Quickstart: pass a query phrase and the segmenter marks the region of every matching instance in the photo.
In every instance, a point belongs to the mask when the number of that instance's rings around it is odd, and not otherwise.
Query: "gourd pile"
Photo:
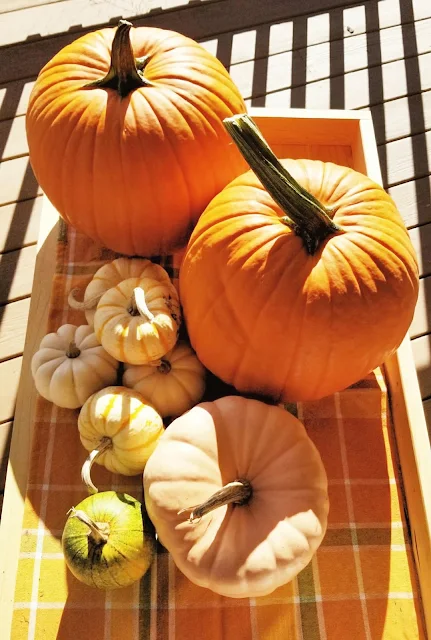
[[[278,160],[248,115],[241,95],[221,63],[196,42],[177,33],[144,27],[135,29],[122,20],[117,29],[104,29],[85,35],[63,49],[42,69],[31,95],[26,121],[31,163],[39,183],[63,219],[96,242],[121,255],[99,269],[83,292],[70,291],[69,304],[82,312],[86,325],[65,325],[44,338],[31,364],[37,392],[54,404],[77,412],[77,436],[88,453],[81,475],[90,495],[70,510],[62,536],[66,564],[78,579],[99,589],[121,588],[139,579],[150,567],[156,548],[155,533],[181,571],[193,582],[228,597],[255,597],[269,593],[295,577],[311,559],[325,536],[328,512],[327,477],[319,454],[299,420],[277,404],[318,399],[348,387],[377,367],[400,345],[413,317],[418,291],[418,263],[405,226],[391,198],[379,185],[350,168],[313,160]],[[95,461],[114,473],[143,476],[144,501],[113,491],[98,492],[90,476]],[[182,250],[178,290],[154,257]],[[204,395],[210,375],[235,389],[210,402]]]

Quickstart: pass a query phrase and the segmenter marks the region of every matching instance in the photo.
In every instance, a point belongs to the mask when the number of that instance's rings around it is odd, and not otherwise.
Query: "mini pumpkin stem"
[[[130,315],[135,316],[140,315],[145,318],[151,323],[155,317],[149,309],[146,303],[145,294],[144,290],[140,287],[136,287],[133,291],[131,301],[129,306],[128,311]]]
[[[76,310],[82,310],[95,309],[98,303],[104,292],[102,292],[86,300],[78,301],[75,297],[79,290],[78,288],[74,288],[69,292],[68,299],[68,303],[70,307]]]
[[[171,372],[172,367],[171,363],[166,359],[162,358],[159,365],[158,366],[158,371],[163,374],[167,374]]]
[[[196,520],[198,520],[208,513],[221,506],[233,503],[237,505],[244,505],[249,501],[252,495],[252,487],[249,481],[245,479],[239,479],[226,485],[201,504],[193,507],[182,509],[177,514],[190,513],[189,522],[192,523]]]
[[[143,71],[148,61],[149,56],[144,56],[135,60],[130,39],[130,31],[132,24],[125,20],[120,20],[112,43],[111,58],[110,69],[104,78],[89,83],[84,87],[89,88],[99,87],[115,89],[122,98],[126,97],[129,93],[138,88],[153,85],[143,76]]]
[[[302,239],[307,252],[311,255],[315,253],[320,243],[329,235],[341,230],[332,220],[327,209],[311,194],[301,186],[285,168],[277,158],[268,145],[257,126],[247,114],[240,114],[227,118],[223,121],[225,127],[243,156],[264,187],[286,215],[280,219],[285,224],[293,229]]]
[[[91,494],[98,493],[98,488],[94,484],[91,479],[91,469],[95,460],[99,456],[108,449],[112,447],[112,442],[111,438],[107,437],[103,437],[98,445],[95,449],[91,451],[84,463],[81,470],[81,479],[85,484],[89,493]]]
[[[75,509],[76,508],[72,507],[69,512],[71,515],[71,517],[75,517],[85,524],[89,527],[90,531],[89,535],[94,543],[97,545],[105,544],[109,538],[109,525],[106,523],[97,523],[92,520],[84,511]]]
[[[81,353],[80,349],[77,346],[74,340],[72,340],[69,344],[69,345],[66,351],[66,356],[69,358],[73,359],[78,357]]]

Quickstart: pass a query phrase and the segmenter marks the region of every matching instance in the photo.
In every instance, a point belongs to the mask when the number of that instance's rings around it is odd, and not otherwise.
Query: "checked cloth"
[[[324,541],[312,561],[295,580],[265,597],[254,599],[228,599],[193,585],[176,568],[169,554],[161,546],[151,568],[141,581],[130,587],[110,592],[99,591],[81,584],[68,572],[61,551],[61,535],[68,510],[87,495],[80,478],[80,470],[87,454],[80,442],[77,427],[77,411],[60,409],[39,397],[36,413],[15,595],[12,640],[317,640],[421,640],[425,638],[419,594],[407,523],[394,435],[391,425],[385,381],[381,371],[376,370],[364,380],[350,388],[320,401],[293,406],[320,452],[328,474],[330,502],[329,526]],[[84,312],[69,309],[66,296],[72,288],[85,286],[99,267],[116,256],[61,223],[47,330],[54,331],[63,323],[85,324]],[[100,490],[113,488],[127,492],[142,500],[141,478],[114,476],[95,464],[93,478]],[[160,260],[176,284],[178,275],[179,256]]]

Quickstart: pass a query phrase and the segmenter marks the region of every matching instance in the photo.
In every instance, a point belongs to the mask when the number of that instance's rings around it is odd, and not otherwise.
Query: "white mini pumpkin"
[[[97,339],[91,327],[87,325],[76,326],[71,324],[64,324],[57,331],[48,334],[42,339],[39,349],[32,358],[31,367],[32,374],[36,388],[39,394],[49,401],[62,408],[75,409],[81,407],[92,394],[106,386],[116,383],[118,362],[106,352]]]
[[[70,293],[68,299],[69,304],[72,308],[84,311],[87,322],[90,326],[94,326],[94,316],[98,302],[103,294],[109,289],[114,287],[122,281],[132,277],[144,277],[146,273],[155,272],[159,279],[164,279],[169,281],[169,277],[166,271],[161,267],[144,258],[132,258],[120,257],[104,265],[98,269],[85,289],[84,298],[83,302],[78,302],[75,298],[78,289],[73,289]]]
[[[177,341],[181,318],[178,294],[170,280],[158,279],[157,274],[153,273],[143,278],[130,278],[121,282],[115,287],[104,293],[98,304],[94,319],[95,334],[108,353],[120,361],[138,365],[158,360],[171,350]]]
[[[160,362],[155,365],[150,364],[137,366],[126,364],[123,376],[123,384],[136,390],[152,404],[162,417],[177,417],[195,405],[201,400],[205,390],[205,369],[190,346],[184,342],[179,342],[171,351],[161,358]]]

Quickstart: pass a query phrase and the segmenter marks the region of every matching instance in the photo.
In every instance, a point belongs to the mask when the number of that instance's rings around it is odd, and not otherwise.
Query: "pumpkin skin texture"
[[[158,440],[164,431],[162,419],[155,409],[137,392],[121,386],[112,386],[104,389],[91,396],[81,408],[78,419],[78,426],[81,443],[89,451],[101,450],[94,461],[106,467],[109,471],[127,476],[137,475],[142,472],[148,459],[156,447]]]
[[[49,401],[62,408],[75,409],[81,407],[92,394],[106,386],[116,382],[118,363],[99,343],[91,327],[85,325],[77,326],[70,324],[64,324],[57,331],[47,334],[42,340],[39,348],[32,358],[31,369],[35,385],[39,394]]]
[[[341,231],[327,236],[312,255],[305,250],[303,239],[281,220],[285,214],[251,171],[231,182],[208,206],[191,236],[180,271],[180,295],[190,341],[202,363],[217,376],[243,393],[254,392],[270,396],[277,401],[298,401],[318,399],[348,387],[377,367],[400,345],[412,320],[418,292],[418,268],[413,248],[402,219],[392,199],[382,188],[367,177],[348,168],[313,160],[281,160],[295,180],[326,207]]]
[[[125,37],[130,35],[133,57],[138,60],[148,55],[143,72],[144,86],[134,86],[126,96],[107,85],[87,87],[88,83],[100,81],[110,70],[112,46],[116,28],[106,28],[84,35],[61,50],[42,68],[30,97],[26,118],[26,129],[32,168],[41,187],[64,219],[81,232],[105,246],[121,254],[147,256],[166,253],[185,244],[192,227],[205,207],[214,195],[245,168],[242,158],[230,141],[221,121],[226,117],[245,110],[242,97],[222,64],[194,40],[172,31],[146,27],[132,28],[124,21],[120,26]]]
[[[155,540],[141,503],[129,495],[110,491],[106,491],[86,498],[73,509],[66,522],[62,536],[62,547],[66,563],[69,569],[76,578],[89,586],[106,590],[110,590],[128,586],[141,578],[149,568],[155,555]],[[73,514],[83,512],[107,534],[108,538],[106,542],[97,544],[92,537],[88,526]]]
[[[193,351],[188,344],[182,342],[176,344],[174,348],[163,357],[159,365],[147,365],[135,366],[126,364],[123,376],[123,384],[127,387],[135,389],[152,404],[162,417],[174,417],[182,414],[200,401],[205,391],[205,369]]]
[[[143,477],[146,509],[156,529],[159,539],[171,554],[176,566],[194,583],[228,597],[255,597],[268,594],[292,579],[307,565],[323,538],[327,523],[328,504],[326,474],[319,454],[299,420],[281,408],[238,396],[226,396],[211,403],[201,403],[170,424],[146,466]],[[178,512],[202,503],[228,483],[244,479],[251,484],[252,494],[248,502],[242,505],[221,506],[191,523],[185,514]]]
[[[147,274],[156,273],[159,280],[169,282],[169,277],[167,273],[161,266],[157,265],[146,259],[120,257],[104,265],[98,269],[85,289],[84,298],[82,303],[77,302],[73,297],[75,290],[72,291],[69,297],[69,302],[73,308],[80,309],[84,311],[86,319],[88,325],[94,326],[94,315],[101,296],[108,290],[114,287],[124,280],[133,277],[143,277]]]
[[[115,287],[107,291],[100,299],[94,318],[95,333],[107,352],[120,361],[138,365],[160,360],[176,343],[181,322],[181,314],[177,290],[171,282],[159,278],[154,274],[145,274],[144,278],[130,278],[121,282]],[[144,303],[139,306],[142,311],[134,311],[132,301],[137,289],[144,298]],[[144,304],[148,308],[145,313]]]

